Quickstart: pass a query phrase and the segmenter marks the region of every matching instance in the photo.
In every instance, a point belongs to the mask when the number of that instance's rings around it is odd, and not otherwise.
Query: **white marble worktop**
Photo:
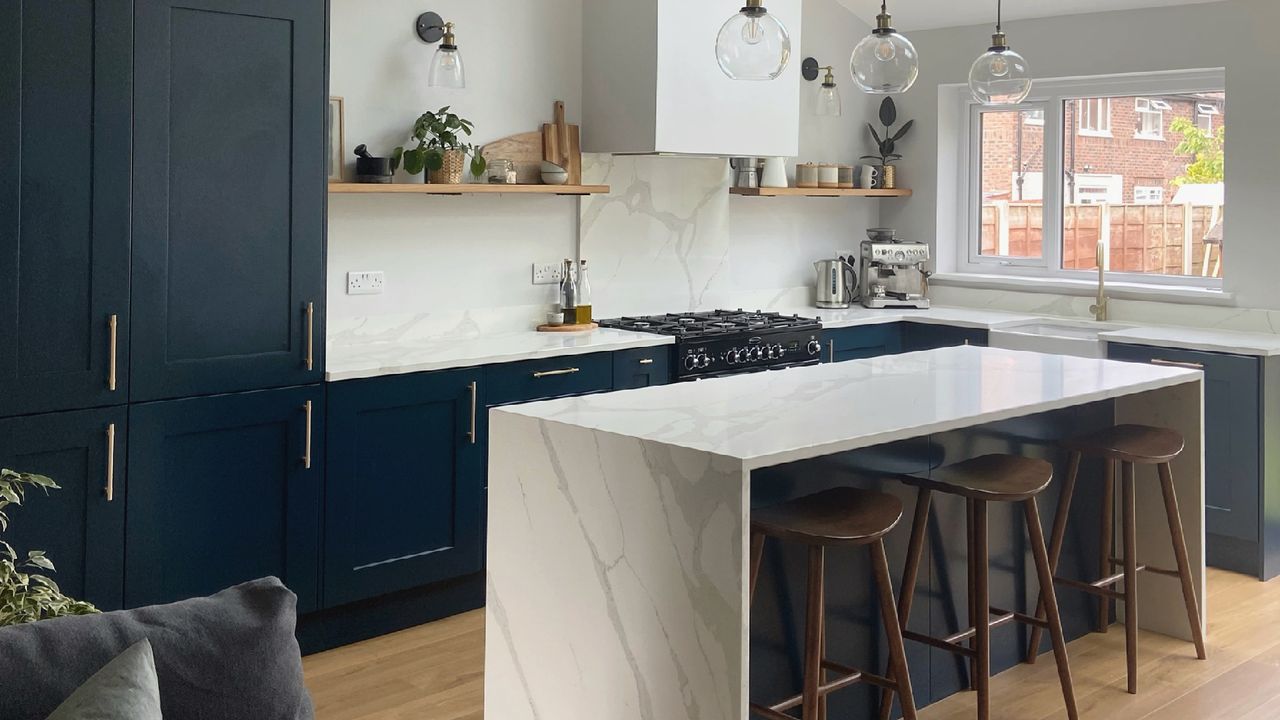
[[[1280,335],[1275,334],[1187,327],[1159,326],[1135,326],[1128,328],[1100,333],[1099,337],[1103,340],[1109,342],[1255,356],[1280,356]]]
[[[771,372],[747,374],[705,381],[533,403],[494,410],[732,458],[752,469],[1138,393],[1200,380],[1200,371],[1150,365],[966,346]]]

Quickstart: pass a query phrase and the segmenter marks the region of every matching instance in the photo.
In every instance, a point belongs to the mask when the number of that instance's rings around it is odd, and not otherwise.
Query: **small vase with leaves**
[[[63,594],[56,583],[42,573],[55,571],[54,565],[43,551],[31,550],[21,560],[16,550],[6,541],[0,539],[0,627],[33,622],[62,616],[95,614],[99,611],[89,603],[73,599]],[[0,533],[7,531],[10,520],[4,510],[11,505],[22,505],[28,489],[37,488],[46,493],[60,488],[52,479],[39,475],[0,469]]]
[[[397,169],[402,161],[406,171],[414,175],[428,170],[427,180],[434,184],[461,184],[465,158],[471,156],[470,168],[471,174],[478,177],[484,174],[487,164],[477,147],[463,140],[473,134],[474,126],[472,122],[449,111],[451,107],[447,106],[437,111],[424,113],[415,121],[411,136],[416,145],[408,149],[401,147],[394,149],[392,157],[392,170]]]
[[[876,144],[878,155],[864,155],[861,159],[878,161],[880,166],[880,187],[884,189],[896,189],[896,168],[893,163],[903,157],[896,152],[896,145],[912,128],[915,120],[909,120],[894,133],[890,127],[897,122],[897,109],[892,97],[886,97],[881,104],[879,111],[879,119],[883,129],[883,136],[871,122],[867,126]]]

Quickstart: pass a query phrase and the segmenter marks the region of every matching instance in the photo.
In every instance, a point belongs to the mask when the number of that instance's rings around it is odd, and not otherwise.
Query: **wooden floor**
[[[1196,661],[1192,645],[1154,634],[1144,634],[1140,641],[1140,693],[1134,697],[1125,692],[1124,636],[1121,627],[1113,627],[1108,634],[1092,634],[1069,645],[1081,717],[1099,720],[1273,720],[1280,717],[1280,580],[1265,584],[1238,574],[1209,570],[1209,660]],[[304,666],[320,720],[480,720],[482,716],[483,612],[479,611],[304,659]],[[993,679],[992,717],[998,720],[1040,720],[1066,717],[1051,655],[1032,666],[1021,665]],[[973,694],[962,693],[921,711],[922,720],[974,718]]]

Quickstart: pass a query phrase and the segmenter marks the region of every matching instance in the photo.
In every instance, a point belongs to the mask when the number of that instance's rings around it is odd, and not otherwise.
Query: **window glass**
[[[1078,117],[1079,127],[1081,134],[1109,134],[1111,129],[1111,98],[1090,98],[1075,101],[1078,111],[1075,116]]]
[[[981,157],[980,180],[981,238],[978,251],[980,255],[1010,258],[1038,258],[1042,257],[1044,177],[1044,142],[1043,109],[1039,109],[1040,124],[1032,123],[1034,111],[1017,110],[984,112],[979,115],[981,128]]]

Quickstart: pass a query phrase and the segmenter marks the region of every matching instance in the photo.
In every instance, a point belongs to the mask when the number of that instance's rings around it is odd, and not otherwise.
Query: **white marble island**
[[[1187,436],[1187,449],[1173,468],[1203,609],[1202,389],[1199,371],[971,347],[956,348],[494,409],[490,416],[486,717],[495,719],[618,720],[742,720],[747,717],[749,632],[746,585],[748,528],[753,472],[800,461],[1104,401],[1113,402],[1116,420],[1173,426]],[[1181,599],[1153,578],[1139,585],[1141,625],[1182,638],[1188,635]],[[1171,556],[1158,487],[1140,487],[1139,533],[1145,562],[1159,563]]]

